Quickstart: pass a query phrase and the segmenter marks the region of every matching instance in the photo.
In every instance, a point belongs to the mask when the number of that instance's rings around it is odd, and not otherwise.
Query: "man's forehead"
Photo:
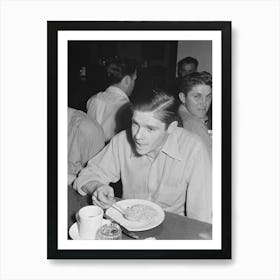
[[[160,126],[164,123],[162,121],[158,120],[155,116],[153,112],[147,112],[137,111],[138,110],[134,111],[132,119],[138,123],[143,125],[147,125],[152,126],[150,125],[156,126]]]
[[[201,85],[197,85],[193,86],[191,91],[189,92],[194,94],[198,93],[203,95],[207,95],[212,94],[212,88],[208,85],[204,85],[205,84]]]
[[[194,63],[186,63],[182,65],[182,69],[183,69],[187,70],[192,69],[196,67]]]

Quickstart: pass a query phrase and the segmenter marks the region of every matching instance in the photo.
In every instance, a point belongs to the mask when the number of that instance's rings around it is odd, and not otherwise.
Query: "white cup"
[[[81,239],[95,239],[96,234],[97,230],[101,227],[103,218],[103,209],[97,206],[91,205],[82,208],[77,212],[76,217],[78,225],[79,234]]]

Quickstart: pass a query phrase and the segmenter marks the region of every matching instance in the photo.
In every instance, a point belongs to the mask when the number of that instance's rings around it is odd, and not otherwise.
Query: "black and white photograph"
[[[76,23],[76,27],[83,25],[87,30],[62,31],[60,22],[49,22],[49,53],[49,90],[58,83],[58,179],[57,189],[49,189],[49,201],[53,201],[54,190],[58,192],[58,211],[50,214],[49,230],[54,228],[52,215],[57,215],[58,221],[57,233],[58,249],[70,253],[72,249],[91,249],[95,258],[94,250],[101,250],[105,259],[109,249],[118,252],[118,257],[125,258],[128,254],[120,251],[129,248],[129,255],[133,257],[135,250],[142,251],[136,258],[157,257],[159,250],[169,249],[165,257],[180,257],[175,250],[182,249],[180,258],[230,258],[230,238],[225,239],[225,235],[230,236],[230,157],[227,157],[223,173],[228,175],[227,184],[221,185],[222,166],[221,155],[230,154],[230,127],[227,121],[227,129],[221,130],[222,119],[230,121],[230,107],[222,103],[222,96],[230,106],[230,62],[230,41],[230,22],[207,23],[183,22],[171,25],[167,23],[114,23]],[[56,56],[51,51],[56,47],[52,37],[57,26],[57,77],[54,69]],[[52,89],[49,93],[49,110],[53,110],[52,100],[54,96]],[[67,30],[75,27],[75,22],[64,23]],[[223,224],[221,216],[227,217],[227,222]],[[227,199],[227,203],[222,214],[222,205]],[[52,252],[54,245],[49,242],[48,246]],[[223,86],[222,77],[229,82]],[[50,178],[54,174],[49,170]],[[116,30],[108,31],[113,26]],[[116,240],[104,242],[99,240]],[[222,56],[222,41],[224,45]],[[67,185],[67,191],[62,185]]]
[[[21,1],[1,0],[0,8],[0,279],[59,280],[111,280],[249,280],[280,280],[280,171],[280,0],[274,0],[206,0],[156,0],[142,1],[97,0]]]

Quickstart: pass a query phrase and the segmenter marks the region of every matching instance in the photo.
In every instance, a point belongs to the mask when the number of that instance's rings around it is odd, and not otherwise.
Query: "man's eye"
[[[147,129],[149,133],[150,132],[154,131],[154,128],[152,128],[148,127]]]

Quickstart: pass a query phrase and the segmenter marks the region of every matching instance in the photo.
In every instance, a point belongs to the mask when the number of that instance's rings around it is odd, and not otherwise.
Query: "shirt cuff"
[[[77,191],[80,195],[85,196],[88,194],[82,190],[82,186],[85,184],[80,184],[79,182],[79,178],[78,178],[74,181],[73,185],[73,189]]]

